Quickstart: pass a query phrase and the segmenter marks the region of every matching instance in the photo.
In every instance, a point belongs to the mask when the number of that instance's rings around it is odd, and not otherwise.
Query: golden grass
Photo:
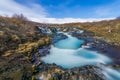
[[[81,23],[74,23],[64,24],[62,25],[67,26],[74,27],[74,26],[84,30],[90,31],[94,33],[95,35],[96,36],[104,38],[102,39],[109,43],[113,45],[120,46],[120,19],[114,19],[116,20],[104,21],[97,22],[93,22],[89,23],[91,22]],[[112,32],[109,32],[110,31]]]
[[[47,38],[43,38],[35,42],[28,42],[24,44],[19,44],[19,45],[18,49],[14,50],[10,50],[5,52],[6,53],[2,55],[4,56],[8,56],[14,53],[27,53],[25,54],[30,53],[32,53],[33,49],[34,51],[38,51],[36,50],[41,46],[43,46],[49,44],[51,39],[48,37]]]

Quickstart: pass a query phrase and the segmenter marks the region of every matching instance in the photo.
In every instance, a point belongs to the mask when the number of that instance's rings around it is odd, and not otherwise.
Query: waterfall
[[[105,75],[106,79],[107,80],[120,80],[120,70],[114,69],[110,67],[106,66],[102,66],[102,73]]]
[[[97,68],[101,70],[99,71],[104,75],[105,79],[106,80],[120,80],[120,71],[116,69],[112,68],[108,66],[102,65],[102,64],[106,64],[107,65],[108,63],[112,63],[112,62],[111,58],[108,57],[104,55],[99,53],[96,51],[91,51],[84,48],[78,46],[80,45],[84,42],[83,41],[74,37],[73,37],[67,33],[63,32],[59,32],[62,33],[68,37],[69,38],[67,38],[63,40],[58,41],[54,46],[52,45],[50,50],[50,54],[44,57],[42,57],[42,60],[47,63],[51,64],[54,63],[64,68],[68,68],[79,67],[87,65],[95,65],[95,66],[99,63],[103,63],[101,64],[97,66],[100,68]]]

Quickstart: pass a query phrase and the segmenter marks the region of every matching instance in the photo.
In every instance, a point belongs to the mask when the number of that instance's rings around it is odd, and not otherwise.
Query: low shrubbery
[[[63,24],[63,26],[74,27],[78,27],[78,28],[93,32],[94,32],[95,36],[97,36],[101,37],[107,42],[113,45],[115,45],[120,46],[120,19],[118,18],[116,19],[107,21],[103,20],[105,21],[94,22],[90,22],[80,23],[75,23]]]
[[[34,22],[29,21],[27,18],[22,15],[15,15],[12,17],[6,17],[0,16],[0,55],[4,54],[6,51],[12,50],[16,50],[19,46],[19,44],[24,44],[28,42],[35,42],[42,38],[43,37],[47,37],[44,35],[39,33],[39,32],[35,27],[36,23]]]

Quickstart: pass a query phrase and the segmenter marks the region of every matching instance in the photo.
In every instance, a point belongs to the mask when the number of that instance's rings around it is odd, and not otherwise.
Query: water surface
[[[104,55],[97,53],[98,52],[88,50],[80,47],[84,42],[83,40],[80,40],[65,33],[66,36],[67,34],[68,38],[61,40],[56,43],[55,43],[54,47],[52,44],[50,51],[50,54],[42,58],[43,61],[50,64],[54,63],[64,68],[69,68],[78,67],[86,65],[92,65],[90,64],[94,65],[100,63],[105,63],[103,64],[110,63],[111,61],[111,59]]]
[[[50,64],[54,63],[64,68],[69,68],[78,67],[86,65],[95,65],[101,63],[108,64],[106,63],[110,63],[113,61],[110,58],[104,55],[97,52],[88,50],[81,47],[80,49],[80,47],[84,41],[82,40],[78,40],[78,39],[67,34],[65,34],[69,37],[68,38],[60,41],[55,44],[54,46],[52,45],[50,50],[50,54],[42,58],[43,61]],[[120,80],[120,70],[112,69],[114,68],[107,67],[103,65],[103,66],[99,68],[103,69],[101,70],[103,74],[104,74],[106,78],[105,80]]]

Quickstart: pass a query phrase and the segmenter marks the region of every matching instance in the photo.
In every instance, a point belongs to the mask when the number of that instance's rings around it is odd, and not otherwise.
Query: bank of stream
[[[62,74],[61,77],[61,78],[57,79],[60,80],[60,79],[64,80],[62,75],[64,75],[69,74],[67,77],[70,77],[70,79],[64,79],[67,80],[79,80],[80,78],[84,80],[88,79],[89,80],[119,80],[120,78],[120,72],[112,67],[108,66],[109,65],[113,64],[114,61],[111,58],[104,54],[104,52],[99,52],[96,50],[90,50],[90,44],[88,45],[83,45],[86,43],[84,39],[79,39],[75,37],[73,37],[67,33],[61,33],[68,37],[61,40],[60,40],[53,44],[49,46],[49,50],[48,54],[44,56],[41,58],[40,59],[42,63],[41,68],[40,66],[37,68],[43,72],[47,71],[46,74],[47,76],[43,75],[42,72],[39,76],[39,78],[40,80],[44,80],[48,79],[45,77],[48,77],[47,73],[49,70],[50,69],[59,69],[62,71],[57,74]],[[70,72],[72,72],[77,75],[79,75],[79,78],[76,78],[76,77],[73,79],[71,78],[70,75]],[[82,71],[84,72],[84,76],[82,76],[83,74],[79,72],[81,70]],[[85,78],[86,73],[88,77],[89,78]],[[56,75],[52,78],[57,77],[59,77]],[[91,73],[91,75],[90,77],[88,73]],[[57,73],[55,71],[51,73]],[[73,72],[77,71],[76,72],[76,73]],[[63,72],[65,71],[66,73]],[[53,76],[52,74],[50,75]],[[80,70],[78,70],[79,68]]]

